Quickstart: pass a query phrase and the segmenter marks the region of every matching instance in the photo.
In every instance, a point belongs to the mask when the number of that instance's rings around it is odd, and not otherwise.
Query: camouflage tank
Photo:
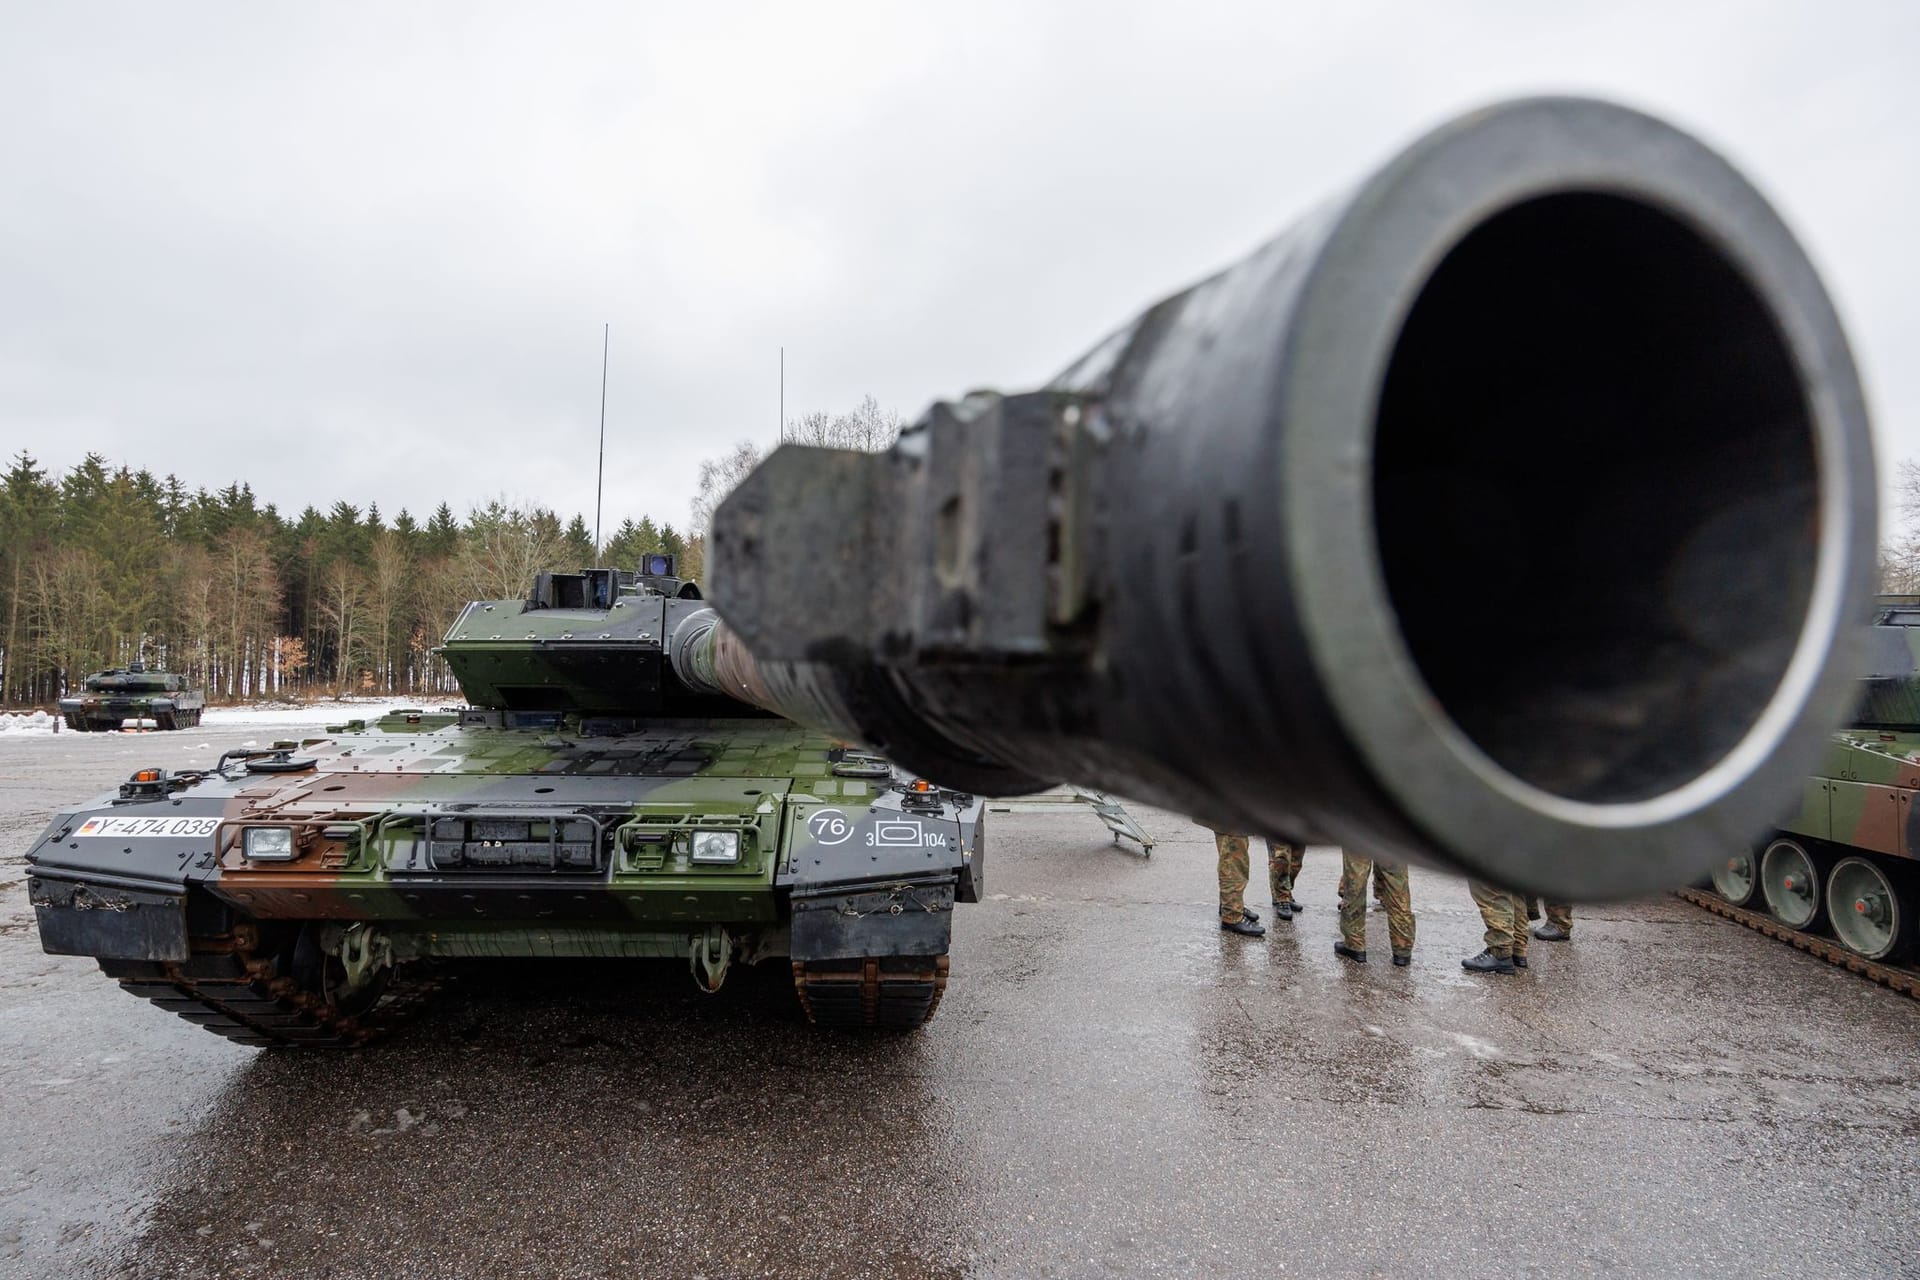
[[[884,454],[782,446],[720,506],[708,535],[713,608],[668,573],[549,576],[524,600],[469,605],[444,646],[473,708],[450,718],[408,711],[352,733],[182,776],[142,769],[117,794],[59,814],[29,855],[32,898],[47,950],[95,956],[131,990],[243,1040],[342,1043],[366,1034],[414,998],[401,978],[435,956],[682,955],[709,986],[737,960],[780,959],[816,1022],[909,1025],[930,1015],[945,980],[950,908],[981,891],[980,797],[1074,784],[1156,803],[1220,829],[1334,843],[1578,902],[1685,884],[1773,821],[1849,708],[1876,557],[1875,473],[1866,410],[1841,327],[1814,269],[1768,203],[1714,152],[1662,122],[1603,102],[1538,98],[1471,113],[1433,132],[1243,261],[1145,310],[1039,390],[936,404]]]
[[[420,1000],[422,983],[395,980],[421,960],[536,957],[669,958],[685,961],[702,987],[717,990],[734,964],[788,963],[806,1014],[823,1026],[915,1026],[931,1017],[945,986],[952,906],[979,898],[983,874],[982,800],[905,774],[879,758],[686,679],[677,668],[714,630],[715,615],[667,556],[649,557],[648,572],[540,573],[529,599],[469,603],[440,649],[473,706],[448,714],[406,709],[268,751],[230,752],[210,771],[139,770],[113,795],[59,816],[30,854],[32,899],[48,951],[94,955],[128,990],[242,1043],[322,1045],[358,1042],[391,1024]]]
[[[1920,938],[1914,915],[1920,904],[1920,820],[1913,803],[1920,790],[1920,597],[1883,597],[1876,614],[1871,655],[1853,725],[1832,737],[1822,761],[1802,789],[1799,806],[1772,837],[1753,850],[1734,852],[1713,869],[1713,889],[1731,904],[1764,911],[1789,928],[1814,934],[1829,932],[1847,950],[1868,960],[1897,965],[1910,959]]]
[[[206,701],[202,693],[189,689],[186,676],[163,671],[149,671],[138,661],[125,668],[113,668],[86,676],[81,695],[59,699],[59,710],[68,728],[78,731],[113,731],[129,720],[151,719],[161,731],[197,726]]]

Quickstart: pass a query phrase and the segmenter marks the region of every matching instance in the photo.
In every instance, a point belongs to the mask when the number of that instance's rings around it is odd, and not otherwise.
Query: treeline
[[[119,467],[93,454],[56,480],[23,451],[11,463],[0,486],[0,703],[16,706],[48,704],[93,671],[138,660],[185,674],[212,699],[350,692],[437,694],[454,690],[444,664],[430,653],[465,600],[521,596],[538,570],[579,568],[594,562],[592,538],[582,516],[489,503],[458,517],[442,502],[423,522],[404,509],[389,521],[377,507],[338,502],[325,512],[311,506],[291,519],[258,502],[247,484],[189,491],[175,478]],[[623,523],[605,548],[605,563],[634,567],[644,552],[666,550],[697,561],[698,548],[672,526],[645,519]]]
[[[423,522],[404,509],[389,519],[373,504],[364,510],[344,501],[287,518],[239,482],[213,493],[90,455],[63,477],[53,478],[24,450],[13,459],[0,486],[0,706],[47,705],[96,670],[138,661],[185,674],[213,700],[340,693],[447,695],[457,687],[433,650],[465,601],[524,597],[537,571],[579,569],[596,560],[585,518],[491,502],[457,517],[443,501]],[[647,517],[622,522],[604,546],[599,563],[633,569],[648,552],[679,555],[682,576],[701,576],[704,525],[720,499],[758,461],[760,451],[745,442],[702,467],[692,526],[686,533]],[[810,413],[793,423],[787,438],[810,444],[883,450],[899,434],[901,420],[868,397],[851,414]]]
[[[1882,549],[1881,560],[1882,591],[1900,594],[1920,594],[1920,464],[1908,458],[1899,462],[1896,469],[1894,513],[1882,527],[1889,529],[1889,536]]]

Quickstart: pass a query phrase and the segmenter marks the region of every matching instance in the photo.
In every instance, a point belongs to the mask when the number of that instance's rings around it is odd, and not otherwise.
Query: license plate
[[[218,816],[166,816],[162,817],[95,817],[87,819],[72,833],[74,837],[151,838],[192,838],[211,836],[221,822]]]

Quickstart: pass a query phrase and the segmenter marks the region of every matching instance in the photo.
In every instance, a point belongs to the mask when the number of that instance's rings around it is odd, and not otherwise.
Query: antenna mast
[[[610,322],[603,324],[603,371],[600,410],[599,441],[599,451],[596,481],[596,516],[594,530],[594,563],[597,567],[600,561],[602,500],[604,471],[605,414],[606,400],[608,351],[610,340]]]

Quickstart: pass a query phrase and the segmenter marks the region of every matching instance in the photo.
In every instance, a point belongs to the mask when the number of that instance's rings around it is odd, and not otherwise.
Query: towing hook
[[[694,935],[690,944],[690,969],[697,985],[708,994],[716,994],[723,984],[734,955],[733,939],[724,926],[714,925],[701,934]]]

